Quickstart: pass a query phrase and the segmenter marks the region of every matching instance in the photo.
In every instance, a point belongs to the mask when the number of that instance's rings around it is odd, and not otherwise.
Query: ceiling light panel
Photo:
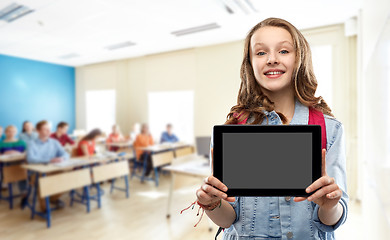
[[[116,50],[122,48],[133,46],[136,44],[130,41],[126,41],[126,42],[119,43],[111,45],[104,47],[108,50]]]
[[[0,10],[0,20],[6,21],[7,22],[11,22],[16,20],[28,14],[33,12],[34,10],[26,6],[15,3],[11,3],[11,4]]]
[[[216,23],[211,23],[209,24],[203,25],[189,28],[185,29],[183,29],[172,32],[170,33],[178,37],[181,36],[196,33],[211,30],[216,29],[222,27]]]

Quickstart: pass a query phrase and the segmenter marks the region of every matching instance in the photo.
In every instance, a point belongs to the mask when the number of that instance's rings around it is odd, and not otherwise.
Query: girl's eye
[[[264,52],[260,52],[256,54],[259,55],[261,56],[267,54]]]
[[[290,53],[286,50],[282,50],[281,52],[280,50],[280,53],[285,54]]]

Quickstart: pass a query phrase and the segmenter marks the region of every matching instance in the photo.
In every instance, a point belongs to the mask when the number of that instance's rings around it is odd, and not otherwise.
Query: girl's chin
[[[286,84],[279,82],[268,82],[268,81],[266,82],[262,84],[261,83],[262,88],[266,90],[266,91],[273,92],[277,92],[283,90],[285,90],[288,86],[288,84]]]

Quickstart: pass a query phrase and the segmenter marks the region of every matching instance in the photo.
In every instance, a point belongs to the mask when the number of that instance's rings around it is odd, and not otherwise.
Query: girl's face
[[[29,133],[33,131],[33,126],[31,122],[27,122],[24,127],[27,132]]]
[[[283,28],[275,27],[270,27],[266,26],[259,29],[252,35],[250,43],[250,56],[255,78],[260,85],[264,93],[274,93],[288,90],[292,90],[291,82],[295,64],[295,51],[292,38],[289,32]]]

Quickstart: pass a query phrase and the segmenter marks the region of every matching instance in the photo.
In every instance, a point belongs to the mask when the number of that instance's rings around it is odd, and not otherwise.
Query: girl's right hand
[[[226,193],[225,193],[228,189],[220,180],[215,177],[211,175],[204,179],[204,184],[196,191],[197,199],[201,204],[206,205],[211,205],[221,199],[231,202],[235,202],[235,197],[228,197]]]
[[[226,193],[225,193],[228,189],[226,185],[224,184],[218,179],[212,175],[210,175],[204,179],[204,183],[202,185],[197,191],[196,193],[197,199],[201,204],[206,205],[210,205],[220,200],[221,199],[223,199],[230,202],[234,202],[235,201],[235,197],[228,197]],[[213,149],[211,149],[211,150],[212,162],[213,160]]]

